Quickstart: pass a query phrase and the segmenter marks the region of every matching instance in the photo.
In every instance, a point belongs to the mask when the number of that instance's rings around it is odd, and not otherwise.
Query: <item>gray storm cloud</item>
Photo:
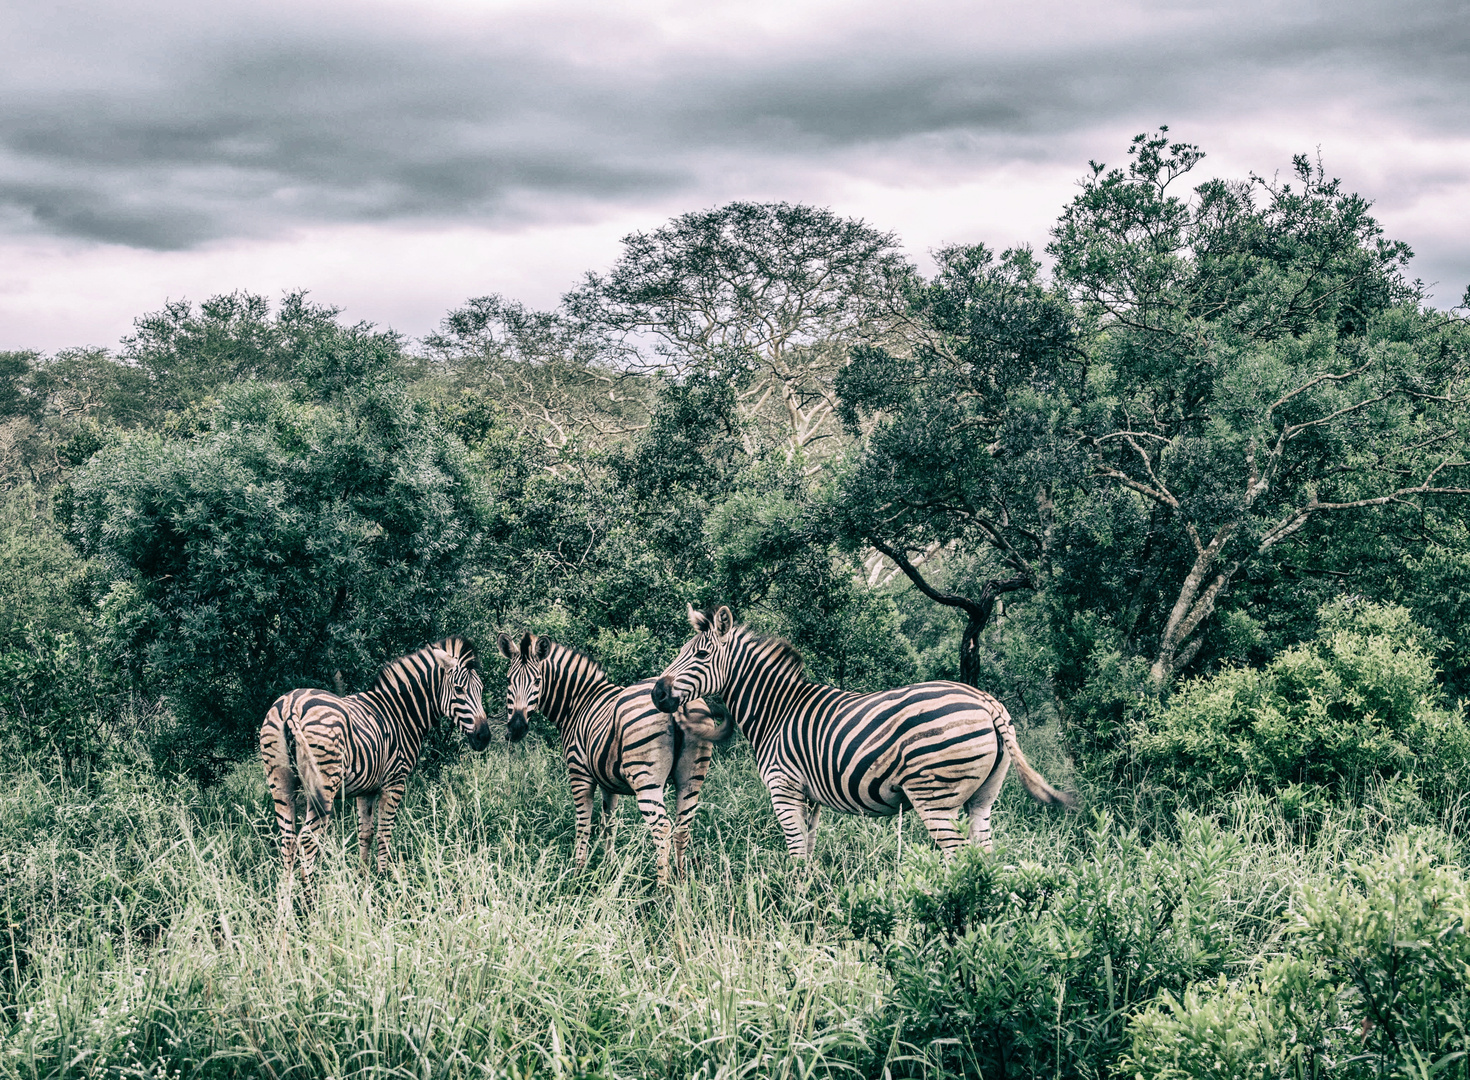
[[[719,26],[693,44],[671,44],[634,20],[607,24],[607,48],[593,48],[599,27],[582,26],[568,48],[568,12],[476,15],[456,32],[387,13],[367,24],[339,7],[257,18],[226,4],[217,18],[173,19],[164,9],[73,6],[54,22],[15,8],[0,87],[0,219],[43,233],[162,250],[184,249],[224,237],[261,237],[311,223],[430,219],[495,221],[554,214],[566,200],[624,203],[694,187],[713,159],[735,153],[796,167],[853,152],[904,155],[917,136],[952,135],[979,160],[1077,158],[1088,131],[1123,117],[1177,123],[1181,116],[1259,115],[1303,104],[1337,103],[1460,137],[1467,133],[1467,33],[1463,4],[1347,5],[1130,9],[1144,28],[1125,35],[1076,31],[989,43],[980,15],[956,8],[870,16],[852,29],[718,48]]]

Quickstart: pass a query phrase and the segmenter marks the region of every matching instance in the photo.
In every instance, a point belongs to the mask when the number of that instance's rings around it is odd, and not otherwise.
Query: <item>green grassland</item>
[[[275,903],[279,866],[270,805],[258,766],[247,761],[213,788],[162,780],[147,769],[113,765],[82,783],[29,766],[10,771],[0,792],[0,870],[5,888],[0,1070],[5,1076],[852,1076],[985,1074],[998,1053],[1013,1075],[1106,1075],[1130,1048],[1130,1021],[1150,1005],[1222,975],[1238,980],[1278,953],[1302,890],[1331,887],[1346,865],[1387,849],[1407,829],[1453,853],[1462,836],[1457,810],[1433,818],[1384,789],[1362,806],[1287,821],[1278,803],[1243,793],[1212,819],[1116,803],[1064,814],[1032,805],[1012,782],[996,807],[996,855],[965,855],[946,871],[912,814],[897,822],[828,815],[810,869],[791,865],[744,743],[718,753],[693,835],[691,872],[670,890],[654,885],[652,847],[632,805],[620,806],[619,850],[579,875],[570,868],[572,810],[557,749],[533,737],[526,745],[461,756],[412,782],[395,834],[395,859],[387,876],[360,876],[352,821],[339,811],[320,863],[319,905],[282,926]],[[1064,783],[1068,767],[1044,730],[1021,733],[1043,770]],[[1051,1015],[1018,1015],[1043,1003]]]

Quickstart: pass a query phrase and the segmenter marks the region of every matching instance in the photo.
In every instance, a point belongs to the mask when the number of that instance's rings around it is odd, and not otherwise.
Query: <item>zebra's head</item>
[[[552,644],[550,639],[526,633],[518,644],[503,632],[498,638],[499,652],[509,660],[507,698],[508,736],[511,742],[519,741],[527,733],[530,714],[538,708],[544,664]]]
[[[722,606],[711,615],[706,615],[689,605],[688,618],[696,633],[657,680],[652,692],[654,707],[672,714],[684,703],[699,697],[722,693],[730,672],[735,620],[729,606]]]
[[[444,674],[441,692],[440,713],[452,719],[472,749],[483,749],[490,744],[490,717],[485,716],[485,682],[479,675],[479,665],[476,661],[475,648],[462,638],[449,638],[434,648],[434,656]]]
[[[489,743],[492,732],[482,700],[483,682],[478,667],[475,649],[464,638],[451,638],[433,647],[433,653],[445,676],[442,683],[441,699],[438,703],[441,713],[452,718],[472,748],[477,751],[483,750]]]

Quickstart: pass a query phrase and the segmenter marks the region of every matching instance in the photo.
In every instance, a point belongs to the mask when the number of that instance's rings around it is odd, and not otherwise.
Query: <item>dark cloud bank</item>
[[[673,47],[634,23],[607,23],[607,49],[594,48],[598,26],[570,27],[571,15],[480,16],[473,24],[418,26],[401,13],[369,23],[329,7],[277,18],[230,7],[181,21],[163,9],[77,5],[46,18],[16,6],[6,20],[18,29],[0,49],[0,217],[31,231],[159,250],[179,250],[226,237],[268,236],[305,223],[418,219],[501,221],[553,216],[570,202],[626,202],[695,188],[712,161],[735,153],[788,166],[823,165],[853,154],[900,154],[918,138],[952,138],[977,164],[1022,159],[1077,162],[1097,153],[1087,133],[1136,117],[1190,134],[1181,117],[1277,116],[1330,103],[1388,118],[1395,126],[1462,138],[1470,125],[1470,37],[1463,3],[1160,8],[1141,32],[989,47],[983,27],[901,17],[756,48]]]

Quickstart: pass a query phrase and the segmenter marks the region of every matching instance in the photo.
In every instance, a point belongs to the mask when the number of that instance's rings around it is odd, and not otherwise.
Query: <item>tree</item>
[[[1129,491],[1144,504],[1154,572],[1137,577],[1145,620],[1157,636],[1149,664],[1154,686],[1166,687],[1200,650],[1208,623],[1242,569],[1268,566],[1294,544],[1293,561],[1311,563],[1313,525],[1344,514],[1429,504],[1470,494],[1466,382],[1470,356],[1462,323],[1421,307],[1420,292],[1402,276],[1410,249],[1384,239],[1367,203],[1303,157],[1294,159],[1292,180],[1208,181],[1184,198],[1171,190],[1204,156],[1194,145],[1170,141],[1165,131],[1133,140],[1127,170],[1096,164],[1052,233],[1057,279],[1096,328],[1089,345],[1085,398],[1077,412],[1076,438],[1087,453],[1094,481]]]
[[[1066,500],[1080,478],[1079,461],[1064,433],[1079,380],[1078,329],[1069,303],[1040,284],[1040,268],[1028,250],[1008,250],[999,261],[982,245],[948,248],[938,253],[939,274],[909,291],[906,322],[910,344],[905,351],[859,346],[836,382],[844,421],[854,435],[865,435],[863,447],[839,488],[840,527],[849,545],[869,545],[889,560],[930,600],[965,614],[959,659],[960,680],[979,685],[979,640],[1000,596],[1044,587],[1049,574],[1057,499]],[[984,551],[987,576],[966,593],[940,589],[920,571],[925,560],[943,551]]]
[[[532,311],[517,303],[494,295],[472,299],[445,317],[438,331],[423,340],[430,379],[442,381],[448,392],[493,398],[519,429],[537,438],[556,451],[576,442],[596,446],[607,445],[647,426],[653,388],[648,378],[613,368],[600,353],[600,341],[557,313]]]
[[[739,203],[683,215],[654,231],[624,237],[624,252],[606,277],[593,274],[564,300],[572,315],[608,336],[609,346],[630,369],[715,375],[736,387],[742,416],[759,422],[746,445],[754,451],[756,434],[763,428],[772,444],[802,451],[833,432],[832,419],[837,402],[831,385],[852,343],[882,335],[897,315],[898,291],[912,270],[896,249],[896,237],[826,210],[800,205]]]
[[[208,776],[250,747],[270,700],[297,685],[329,686],[337,669],[358,686],[383,662],[447,631],[439,619],[461,588],[477,547],[483,512],[461,443],[445,437],[399,386],[371,384],[323,404],[278,385],[249,382],[225,388],[205,417],[206,429],[178,438],[141,430],[100,451],[74,474],[71,498],[73,536],[83,552],[100,560],[107,591],[101,601],[103,632],[112,657],[139,681],[165,691],[181,726],[157,747],[162,759]]]
[[[188,300],[169,302],[164,309],[135,319],[135,333],[123,339],[122,361],[146,376],[150,420],[157,424],[168,411],[178,412],[206,400],[228,384],[249,380],[288,382],[319,399],[328,399],[365,381],[405,372],[407,362],[399,335],[391,331],[375,331],[367,322],[344,326],[337,319],[341,309],[308,302],[306,291],[287,292],[274,312],[266,298],[245,292],[214,296],[195,308]]]

